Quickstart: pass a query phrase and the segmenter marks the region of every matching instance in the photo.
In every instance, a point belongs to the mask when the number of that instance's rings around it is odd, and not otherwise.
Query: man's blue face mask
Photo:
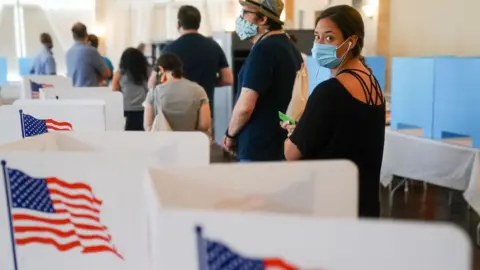
[[[255,24],[239,16],[236,20],[236,25],[235,29],[237,34],[241,40],[245,40],[253,37],[257,35],[258,33],[258,26]]]

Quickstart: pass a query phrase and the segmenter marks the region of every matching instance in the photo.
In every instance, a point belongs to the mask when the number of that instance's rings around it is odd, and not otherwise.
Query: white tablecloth
[[[392,181],[394,175],[427,182],[433,184],[457,190],[464,191],[473,183],[478,183],[478,192],[471,191],[472,194],[478,193],[480,207],[480,182],[477,178],[477,175],[473,173],[473,168],[478,159],[477,150],[469,147],[420,137],[412,135],[403,134],[399,132],[386,129],[384,155],[381,176],[381,183],[386,186]]]

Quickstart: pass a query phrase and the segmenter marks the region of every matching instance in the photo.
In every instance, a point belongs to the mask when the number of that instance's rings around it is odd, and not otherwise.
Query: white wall
[[[57,63],[58,73],[66,73],[65,60],[65,54],[68,49],[73,43],[70,29],[75,22],[80,21],[84,23],[88,26],[93,26],[94,0],[69,0],[65,1],[49,0],[20,0],[20,12],[23,13],[23,29],[14,26],[17,19],[14,15],[15,11],[15,1],[7,0],[0,0],[0,36],[2,36],[2,42],[0,42],[0,56],[7,57],[9,73],[18,73],[18,59],[22,51],[24,57],[34,57],[41,47],[39,37],[42,32],[50,33],[53,39],[54,45],[53,53]],[[19,46],[22,42],[19,40],[23,40],[24,46]]]
[[[440,55],[480,55],[480,38],[478,26],[480,23],[480,18],[477,13],[480,9],[480,1],[476,0],[462,0],[454,2],[447,0],[401,0],[401,1],[390,1],[390,56],[417,56]]]

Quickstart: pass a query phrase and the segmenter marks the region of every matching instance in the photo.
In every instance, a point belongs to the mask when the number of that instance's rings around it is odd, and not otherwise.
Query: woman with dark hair
[[[203,132],[210,136],[211,128],[211,120],[209,100],[205,90],[201,86],[194,82],[188,80],[183,77],[182,62],[174,53],[162,53],[157,62],[161,83],[148,93],[145,106],[144,126],[147,131],[151,130],[155,118],[160,109],[172,130],[177,131],[193,131],[198,130]]]
[[[142,53],[138,49],[132,48],[128,48],[123,53],[120,60],[119,71],[115,72],[112,83],[112,87],[113,91],[118,91],[122,92],[124,101],[124,115],[126,119],[125,130],[130,131],[143,131],[143,119],[144,109],[142,104],[146,97],[148,91],[147,84],[148,77],[147,68],[148,63]]]
[[[319,66],[330,69],[333,77],[317,85],[308,100],[304,113],[296,125],[281,123],[283,127],[289,131],[289,136],[284,143],[284,154],[288,160],[348,159],[357,165],[359,173],[359,216],[364,217],[380,217],[379,189],[380,173],[382,162],[385,131],[385,101],[379,84],[369,68],[365,64],[361,53],[364,43],[364,24],[361,16],[357,10],[347,5],[341,5],[326,9],[316,21],[315,38],[312,55]]]

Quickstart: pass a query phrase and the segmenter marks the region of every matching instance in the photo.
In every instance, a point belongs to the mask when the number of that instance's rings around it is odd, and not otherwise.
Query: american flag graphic
[[[72,125],[67,122],[59,122],[52,119],[38,119],[28,114],[24,114],[20,109],[21,121],[22,129],[24,138],[39,135],[46,133],[50,131],[72,131],[73,129]]]
[[[107,227],[100,222],[100,213],[102,201],[94,196],[91,186],[81,183],[68,183],[57,178],[34,178],[17,169],[8,168],[3,160],[2,162],[7,188],[7,194],[9,198],[12,230],[16,245],[40,244],[54,246],[59,252],[64,252],[77,249],[86,254],[107,252],[113,254],[123,260],[123,258],[112,243],[112,238],[109,233]]]
[[[226,245],[218,241],[208,239],[203,237],[201,227],[197,226],[196,228],[200,270],[298,270],[300,269],[278,258],[250,258],[244,257],[231,249]]]
[[[39,93],[40,89],[45,88],[50,88],[54,86],[50,84],[37,83],[31,80],[30,79],[30,83],[32,95],[33,100],[34,99],[38,99],[39,97]]]

